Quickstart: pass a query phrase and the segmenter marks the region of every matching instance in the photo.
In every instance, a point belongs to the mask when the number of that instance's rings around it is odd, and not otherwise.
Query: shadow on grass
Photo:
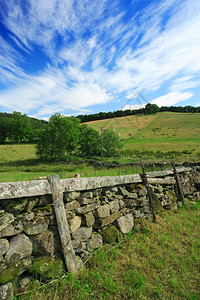
[[[29,167],[39,165],[37,164],[41,164],[41,161],[38,159],[27,159],[23,160],[9,161],[5,163],[0,163],[0,167],[20,167],[25,166]]]

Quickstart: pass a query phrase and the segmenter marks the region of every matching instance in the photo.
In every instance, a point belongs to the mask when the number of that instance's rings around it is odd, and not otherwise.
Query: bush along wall
[[[63,258],[62,248],[57,226],[51,195],[48,188],[42,188],[49,185],[47,180],[39,180],[34,182],[0,183],[0,299],[6,299],[15,292],[22,291],[29,284],[33,277],[45,281],[62,275],[66,270]],[[64,191],[63,196],[65,211],[69,226],[71,240],[75,255],[76,270],[82,269],[84,259],[88,257],[92,251],[100,247],[105,243],[113,243],[118,242],[137,225],[140,219],[151,220],[151,212],[147,190],[139,174],[113,177],[81,178],[61,180]],[[172,170],[147,173],[148,181],[153,192],[154,205],[156,215],[164,210],[175,209],[181,204],[177,196]],[[195,170],[191,168],[183,168],[177,169],[186,202],[190,204],[199,201],[200,187],[200,167]],[[16,195],[23,195],[23,191],[27,194],[42,194],[36,196],[16,197]]]

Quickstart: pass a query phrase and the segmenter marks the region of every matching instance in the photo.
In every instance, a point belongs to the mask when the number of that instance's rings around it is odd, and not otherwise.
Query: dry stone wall
[[[5,300],[8,294],[12,295],[13,285],[16,290],[22,290],[30,281],[33,275],[42,280],[47,280],[57,276],[61,276],[65,270],[61,244],[58,232],[48,181],[41,181],[36,182],[10,183],[0,183],[0,286],[0,298]],[[114,177],[69,179],[61,180],[63,191],[63,198],[73,246],[76,255],[75,260],[77,269],[81,269],[83,259],[89,255],[95,249],[99,248],[105,243],[113,243],[121,240],[122,236],[128,233],[133,229],[137,219],[151,219],[149,200],[147,191],[139,174]],[[164,209],[177,209],[177,197],[172,170],[146,173],[153,192],[155,210],[157,214]],[[186,201],[193,202],[199,200],[200,186],[200,171],[198,166],[195,170],[191,168],[179,168],[178,172]],[[15,198],[18,194],[23,195],[24,191],[27,196]]]

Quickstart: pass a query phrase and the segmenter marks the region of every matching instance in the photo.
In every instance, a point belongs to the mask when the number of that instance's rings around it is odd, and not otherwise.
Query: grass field
[[[56,280],[49,284],[40,285],[37,280],[30,286],[27,294],[18,295],[18,299],[34,299],[53,300],[64,299],[68,300],[91,299],[155,299],[179,299],[196,300],[200,299],[200,278],[199,274],[200,260],[200,233],[199,229],[200,221],[200,205],[190,208],[182,208],[177,212],[165,212],[165,214],[157,218],[157,223],[144,222],[144,226],[142,231],[133,231],[125,237],[123,241],[116,245],[106,245],[94,252],[86,264],[87,268],[75,276],[69,274],[60,279]]]
[[[131,162],[139,162],[141,158],[146,161],[170,161],[175,160],[179,162],[186,161],[200,161],[200,114],[172,113],[160,113],[156,115],[145,115],[131,116],[105,120],[89,122],[88,125],[100,131],[101,127],[108,128],[112,128],[115,132],[119,134],[122,141],[121,153],[118,157],[110,158],[104,158],[104,161],[124,163]],[[66,178],[73,177],[75,173],[80,173],[81,177],[102,176],[109,176],[124,175],[134,173],[141,172],[140,168],[124,167],[120,167],[112,170],[104,167],[100,168],[89,166],[85,164],[81,165],[70,164],[66,165],[41,164],[35,154],[35,145],[26,145],[0,145],[0,182],[13,181],[33,180],[41,176],[46,176],[54,174],[59,174],[61,178]]]
[[[194,158],[200,156],[200,114],[180,113],[172,113],[169,112],[165,113],[159,113],[155,115],[143,115],[123,117],[112,120],[113,119],[90,122],[86,123],[100,132],[100,127],[111,128],[124,139],[123,146],[123,150],[129,150],[134,152],[134,150],[145,151],[151,151],[155,152],[159,151],[164,152],[173,151],[186,152],[185,158],[189,157]]]

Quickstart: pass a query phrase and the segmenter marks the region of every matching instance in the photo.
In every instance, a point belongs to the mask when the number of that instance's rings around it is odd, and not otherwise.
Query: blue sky
[[[200,0],[194,0],[131,0],[25,0],[0,0],[0,112],[7,112],[18,111],[40,119],[48,119],[52,114],[59,112],[64,115],[73,115],[95,113],[102,111],[114,111],[118,109],[136,108],[149,102],[154,103],[160,106],[184,105],[200,106]]]

